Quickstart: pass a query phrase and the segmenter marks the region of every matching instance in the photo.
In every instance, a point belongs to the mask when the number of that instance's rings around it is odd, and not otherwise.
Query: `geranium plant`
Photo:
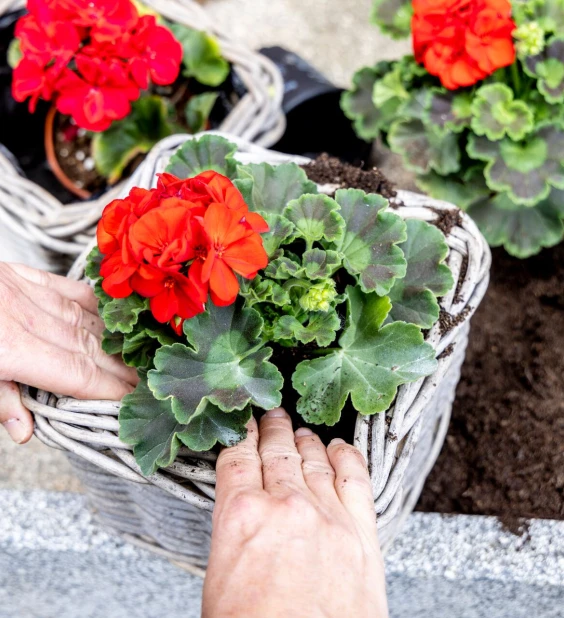
[[[68,141],[72,141],[80,130],[93,132],[91,151],[98,172],[113,185],[135,157],[148,151],[157,141],[173,133],[198,131],[204,128],[217,96],[215,92],[190,93],[188,78],[214,88],[224,81],[230,69],[214,39],[205,33],[163,20],[160,16],[132,0],[28,0],[27,13],[19,19],[9,55],[13,70],[12,94],[18,102],[29,100],[29,111],[34,113],[39,99],[50,101],[59,113],[70,118],[70,124],[62,128]]]
[[[415,173],[419,187],[434,197],[447,200],[465,209],[473,217],[492,246],[502,246],[513,255],[524,258],[561,241],[564,236],[564,39],[560,31],[564,22],[564,0],[534,0],[530,2],[500,0],[375,0],[373,19],[385,32],[395,37],[412,36],[414,54],[393,62],[380,62],[375,67],[362,69],[355,75],[353,87],[343,96],[342,105],[345,112],[354,122],[358,134],[367,141],[379,137],[392,151],[401,155],[406,168]]]
[[[173,462],[181,443],[196,451],[211,449],[217,442],[229,446],[242,438],[254,408],[267,409],[280,405],[283,391],[295,390],[298,412],[307,423],[335,425],[343,414],[373,414],[385,411],[392,403],[399,386],[430,374],[436,369],[435,349],[424,341],[422,330],[430,328],[439,318],[438,298],[453,286],[453,276],[444,261],[449,250],[440,229],[420,220],[403,220],[382,196],[351,189],[337,191],[333,199],[321,193],[296,164],[239,164],[234,157],[237,147],[218,136],[211,135],[187,142],[172,158],[166,172],[157,176],[155,189],[134,188],[126,198],[108,204],[98,226],[98,246],[89,257],[87,274],[95,283],[106,328],[104,348],[109,354],[122,354],[126,363],[139,369],[141,381],[135,392],[124,399],[119,416],[121,439],[132,445],[138,462],[145,475]]]

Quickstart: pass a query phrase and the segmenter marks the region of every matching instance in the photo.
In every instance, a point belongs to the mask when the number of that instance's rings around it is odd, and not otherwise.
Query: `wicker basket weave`
[[[66,451],[85,487],[94,511],[102,522],[130,540],[151,548],[179,562],[200,570],[205,566],[209,547],[215,478],[215,453],[193,453],[184,448],[172,465],[147,478],[142,476],[129,446],[122,443],[117,436],[119,403],[106,401],[80,401],[40,392],[33,398],[28,387],[22,387],[23,402],[35,415],[37,436],[47,444]],[[387,412],[370,417],[357,417],[355,443],[367,459],[373,484],[381,540],[385,549],[397,534],[406,516],[413,510],[427,475],[435,461],[444,440],[469,333],[469,319],[483,297],[488,283],[490,260],[489,248],[472,221],[462,213],[460,225],[452,229],[447,238],[450,251],[447,260],[459,285],[441,300],[442,308],[453,316],[453,327],[444,333],[438,323],[427,333],[426,340],[435,347],[439,356],[438,368],[431,376],[400,387],[395,402]],[[163,170],[170,156],[188,136],[173,136],[158,144],[130,181],[140,186],[153,187],[155,173]],[[407,192],[399,192],[398,197],[404,205],[396,211],[405,218],[436,219],[437,211],[454,209],[452,205]],[[268,151],[228,136],[239,145],[238,159],[244,162],[266,161],[272,164],[290,160],[300,163],[307,160]],[[83,277],[86,253],[77,260],[69,276],[77,279]]]
[[[281,109],[284,86],[280,72],[273,62],[264,56],[249,49],[220,32],[203,8],[194,0],[143,0],[144,4],[154,9],[166,18],[215,35],[218,39],[223,54],[232,64],[238,76],[248,91],[221,124],[221,130],[267,147],[279,140],[285,128],[285,118]],[[36,244],[60,254],[78,256],[93,236],[93,227],[97,222],[104,206],[122,191],[119,185],[97,199],[64,205],[44,189],[21,176],[11,160],[0,149],[0,237],[15,233],[30,245]],[[0,0],[0,15],[23,8],[26,0]]]

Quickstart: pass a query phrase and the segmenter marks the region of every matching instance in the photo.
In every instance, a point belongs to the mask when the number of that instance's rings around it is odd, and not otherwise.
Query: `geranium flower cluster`
[[[424,65],[431,75],[438,76],[445,88],[453,90],[462,87],[472,85],[485,78],[499,68],[511,65],[515,59],[515,48],[512,36],[515,26],[511,16],[511,6],[509,0],[413,0],[412,34],[415,60]]]
[[[12,91],[15,99],[21,102],[28,98],[31,113],[35,110],[38,99],[53,100],[61,113],[71,115],[78,126],[91,131],[105,131],[114,120],[125,118],[130,112],[131,104],[149,84],[167,85],[175,81],[179,73],[183,53],[182,46],[168,29],[158,23],[153,15],[140,16],[134,4],[129,0],[28,0],[28,13],[17,22],[15,34],[19,41],[22,57],[14,70]]]
[[[214,305],[227,306],[234,302],[240,289],[236,274],[251,279],[269,263],[260,234],[268,230],[268,225],[260,215],[250,211],[241,194],[228,178],[210,170],[192,178],[180,179],[168,173],[160,174],[157,187],[151,190],[133,188],[127,198],[114,200],[105,209],[97,229],[98,247],[104,256],[100,271],[104,291],[113,298],[126,298],[134,292],[149,299],[153,316],[160,323],[170,322],[175,331],[180,334],[183,321],[203,312],[209,295]]]

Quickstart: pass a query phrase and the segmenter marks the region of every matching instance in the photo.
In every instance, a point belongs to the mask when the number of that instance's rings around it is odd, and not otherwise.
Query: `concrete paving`
[[[81,495],[38,491],[24,492],[0,490],[0,618],[152,618],[165,615],[171,618],[198,618],[200,614],[201,581],[161,558],[123,543],[93,524]],[[392,618],[563,618],[564,611],[564,522],[535,521],[526,537],[517,537],[503,530],[494,518],[463,516],[453,517],[415,513],[386,558],[389,600]]]

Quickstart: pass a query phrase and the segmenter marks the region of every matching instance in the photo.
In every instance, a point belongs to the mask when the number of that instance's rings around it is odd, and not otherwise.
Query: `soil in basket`
[[[452,513],[497,515],[511,530],[518,531],[521,518],[564,519],[564,244],[526,260],[511,258],[502,250],[494,250],[491,284],[484,300],[473,319],[469,346],[453,409],[453,416],[444,448],[428,479],[418,506],[419,510]]]

